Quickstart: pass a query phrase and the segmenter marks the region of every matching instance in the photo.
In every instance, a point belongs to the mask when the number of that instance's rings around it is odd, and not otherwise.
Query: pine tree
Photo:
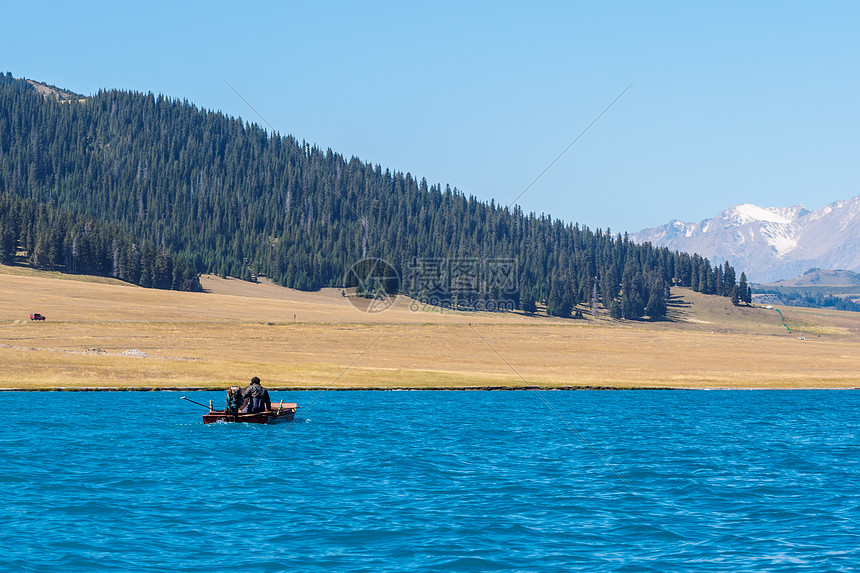
[[[570,318],[573,306],[573,295],[570,289],[569,284],[566,280],[559,278],[553,280],[551,289],[546,308],[547,315],[565,318]]]
[[[747,304],[751,304],[751,291],[748,285],[746,276],[744,271],[743,273],[742,271],[738,284],[739,301],[743,302]]]
[[[731,296],[730,296],[732,304],[737,307],[740,303],[740,297],[738,285],[734,285],[732,288]]]
[[[8,226],[0,224],[0,264],[9,265],[14,261],[15,251],[15,236],[12,230]]]
[[[667,313],[667,306],[665,296],[665,286],[661,283],[657,283],[652,286],[650,296],[645,309],[645,314],[649,316],[651,320],[661,320],[665,318]]]
[[[534,298],[529,291],[520,291],[520,306],[521,310],[529,314],[533,314],[537,311],[536,302]]]
[[[731,297],[733,288],[736,286],[736,280],[735,271],[733,267],[732,268],[727,260],[723,267],[723,281],[724,283],[723,296],[727,296]]]
[[[610,317],[617,320],[623,318],[622,312],[622,308],[620,303],[617,299],[613,299],[610,303],[609,308],[609,313]]]

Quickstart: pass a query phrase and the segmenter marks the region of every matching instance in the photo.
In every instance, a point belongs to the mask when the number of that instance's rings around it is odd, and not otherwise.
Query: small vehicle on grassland
[[[46,320],[46,317],[38,313],[34,313],[30,314],[30,320],[38,321],[42,321]]]

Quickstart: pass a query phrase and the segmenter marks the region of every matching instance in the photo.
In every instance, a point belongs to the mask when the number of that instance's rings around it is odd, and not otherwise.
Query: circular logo
[[[394,267],[385,260],[376,258],[366,258],[358,261],[348,268],[343,283],[343,293],[354,307],[363,312],[374,313],[385,311],[393,305],[400,290],[400,278]]]

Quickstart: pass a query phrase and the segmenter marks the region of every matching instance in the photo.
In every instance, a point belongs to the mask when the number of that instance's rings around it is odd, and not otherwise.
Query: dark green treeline
[[[157,246],[150,240],[138,241],[115,226],[97,221],[90,215],[76,215],[25,199],[14,197],[6,193],[0,193],[0,264],[14,264],[19,248],[27,254],[27,263],[34,268],[49,270],[59,270],[69,273],[112,277],[145,287],[190,291],[202,291],[198,276],[192,264],[186,259],[173,256],[162,246]]]
[[[537,301],[546,301],[548,314],[568,316],[574,304],[590,302],[596,284],[602,304],[618,317],[664,316],[669,285],[678,284],[706,293],[730,296],[735,284],[735,271],[728,264],[715,266],[701,257],[633,243],[625,237],[499,206],[485,203],[452,189],[311,146],[290,136],[270,135],[258,126],[157,95],[105,90],[81,103],[51,101],[9,80],[0,83],[0,190],[72,213],[86,214],[193,261],[196,270],[248,279],[261,274],[283,285],[306,290],[341,285],[346,270],[363,256],[385,258],[406,278],[416,259],[516,259],[518,293],[483,291],[471,297],[506,297],[527,310]]]

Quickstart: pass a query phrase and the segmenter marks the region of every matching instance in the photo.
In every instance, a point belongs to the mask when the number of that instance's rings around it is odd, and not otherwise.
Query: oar
[[[183,396],[179,398],[198,405],[199,405],[211,411],[210,407],[201,403],[191,400]]]

